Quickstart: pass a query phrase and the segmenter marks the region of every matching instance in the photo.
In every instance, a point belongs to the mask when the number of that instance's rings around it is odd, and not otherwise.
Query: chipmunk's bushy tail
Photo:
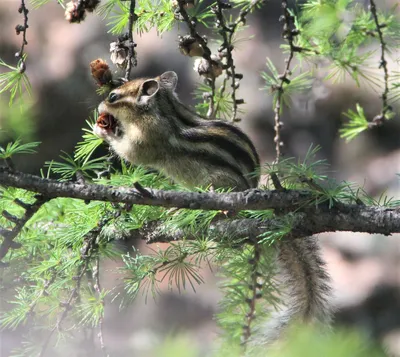
[[[263,336],[256,336],[263,341],[256,341],[256,343],[270,344],[278,339],[288,324],[294,321],[299,322],[314,322],[329,326],[333,309],[330,301],[332,290],[330,286],[330,278],[325,269],[325,263],[321,257],[320,250],[317,240],[313,236],[286,242],[278,243],[278,262],[282,276],[283,299],[284,309],[274,314],[260,332]]]

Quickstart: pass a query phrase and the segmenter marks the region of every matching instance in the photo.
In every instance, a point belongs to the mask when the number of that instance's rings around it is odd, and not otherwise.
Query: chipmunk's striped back
[[[208,120],[199,116],[181,103],[178,99],[174,91],[177,79],[173,72],[168,72],[154,79],[138,79],[127,83],[113,91],[107,100],[100,105],[99,111],[112,116],[120,128],[120,136],[115,133],[107,133],[107,139],[117,154],[136,164],[142,164],[161,170],[178,182],[182,183],[188,186],[207,186],[231,188],[237,190],[243,190],[258,186],[258,175],[254,173],[259,165],[259,158],[252,142],[239,128],[226,122],[217,120]]]

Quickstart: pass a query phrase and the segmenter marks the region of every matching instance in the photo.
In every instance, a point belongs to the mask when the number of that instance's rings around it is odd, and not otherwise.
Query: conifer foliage
[[[23,174],[14,167],[13,158],[17,155],[34,155],[39,142],[27,142],[20,137],[0,148],[0,158],[5,164],[0,169],[0,235],[1,307],[0,324],[2,329],[29,328],[20,347],[11,356],[44,356],[67,343],[70,337],[88,328],[95,330],[100,354],[112,356],[103,335],[105,310],[113,303],[123,308],[142,293],[147,299],[157,298],[160,284],[165,281],[173,291],[194,290],[204,282],[203,269],[207,266],[221,277],[222,298],[217,320],[223,332],[215,355],[257,355],[262,352],[250,342],[279,301],[273,245],[279,240],[292,239],[323,231],[352,230],[346,223],[352,218],[360,224],[354,230],[389,234],[400,231],[393,208],[400,204],[397,199],[385,197],[376,200],[351,183],[334,181],[327,174],[327,162],[315,159],[318,148],[312,146],[303,161],[283,157],[282,112],[291,105],[293,95],[310,90],[316,70],[325,74],[323,80],[334,83],[350,78],[362,90],[368,85],[381,100],[381,110],[369,119],[360,104],[344,113],[346,119],[338,135],[347,140],[354,140],[365,131],[383,125],[394,117],[400,94],[400,74],[392,64],[399,64],[400,24],[397,9],[383,10],[372,0],[363,2],[348,0],[310,0],[297,3],[281,1],[282,50],[286,58],[281,74],[271,59],[266,59],[265,71],[261,75],[264,81],[265,96],[273,96],[276,161],[259,169],[268,177],[267,183],[259,188],[269,195],[267,200],[256,190],[247,194],[216,191],[204,186],[192,194],[162,175],[108,156],[98,157],[99,147],[105,144],[91,132],[98,115],[94,110],[73,153],[65,153],[44,164],[38,176]],[[188,31],[177,40],[179,51],[191,61],[204,82],[196,88],[197,111],[209,118],[221,118],[233,122],[240,121],[243,114],[241,106],[249,93],[239,92],[243,75],[235,64],[233,51],[239,43],[248,18],[260,8],[270,6],[270,2],[262,0],[218,0],[212,3],[199,0],[74,0],[70,2],[57,0],[68,22],[80,23],[88,16],[102,16],[115,40],[109,65],[119,69],[119,76],[130,80],[132,68],[137,65],[135,36],[155,28],[160,36],[178,26]],[[25,37],[29,29],[29,11],[41,11],[50,0],[20,0],[21,25],[15,27],[22,44],[13,63],[7,63],[0,59],[0,94],[8,96],[10,107],[20,97],[31,95],[33,90],[26,72],[29,62],[29,45]],[[349,356],[357,356],[364,342],[356,336],[333,333],[326,337],[318,355],[346,356],[346,352],[337,347],[348,340]],[[122,261],[121,278],[112,290],[105,289],[100,278],[102,263],[108,259]],[[118,82],[105,70],[95,75],[102,97]],[[135,248],[122,251],[118,242],[144,239],[151,245],[152,254],[145,254]],[[293,342],[282,355],[291,356],[304,349],[307,332],[294,337]],[[159,248],[156,242],[170,242],[166,249]],[[382,228],[382,218],[389,224]],[[233,209],[233,217],[225,212]]]

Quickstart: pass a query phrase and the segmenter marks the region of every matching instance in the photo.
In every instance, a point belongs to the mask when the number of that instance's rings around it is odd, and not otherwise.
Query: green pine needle
[[[22,98],[23,93],[27,92],[30,97],[32,94],[32,88],[28,77],[25,72],[20,72],[19,68],[26,59],[26,55],[25,54],[21,60],[18,63],[16,67],[10,66],[0,59],[0,67],[2,66],[7,68],[11,71],[0,73],[0,94],[9,91],[10,95],[9,105],[11,106],[17,94]]]
[[[114,10],[114,15],[108,15],[108,19],[110,20],[108,24],[111,27],[108,32],[114,35],[119,35],[123,33],[128,25],[129,21],[129,4],[130,3],[117,1],[116,4],[116,8],[118,9]]]
[[[116,6],[121,4],[121,0],[106,0],[102,2],[102,3],[96,10],[99,15],[104,19],[108,18],[108,17],[113,10]]]
[[[97,119],[98,114],[95,110],[93,114],[93,119],[91,118],[88,120],[86,122],[89,128],[83,128],[84,133],[82,137],[83,141],[78,142],[76,146],[75,154],[74,155],[74,159],[78,161],[83,159],[83,164],[86,164],[88,160],[89,160],[96,149],[103,144],[103,140],[93,133],[93,128]]]
[[[297,76],[290,78],[289,82],[282,82],[282,89],[279,89],[282,81],[279,74],[277,69],[271,60],[267,57],[267,63],[266,63],[268,71],[260,73],[263,79],[264,79],[266,84],[263,89],[269,90],[269,92],[273,94],[273,104],[275,107],[280,94],[281,101],[286,107],[290,107],[292,103],[292,96],[296,94],[300,94],[307,91],[311,89],[312,85],[312,77],[310,76],[310,72],[307,71],[302,73]],[[283,105],[280,110],[283,111]],[[297,69],[294,67],[293,72]]]
[[[350,109],[344,115],[349,118],[349,122],[345,124],[339,131],[340,137],[346,139],[346,141],[350,141],[356,137],[362,132],[369,128],[369,124],[365,116],[364,110],[357,102],[356,107],[356,112]]]
[[[72,178],[76,175],[82,174],[85,178],[90,178],[93,176],[93,172],[105,170],[106,166],[105,162],[106,158],[102,157],[94,159],[81,161],[75,159],[68,154],[64,152],[60,158],[64,160],[64,162],[50,161],[45,161],[45,167],[47,167],[54,173],[60,175],[62,181],[73,179]]]
[[[10,158],[14,155],[19,154],[35,154],[36,152],[35,148],[42,142],[33,142],[22,144],[20,139],[18,139],[14,142],[8,143],[6,147],[5,148],[1,147],[0,148],[0,159],[6,159]]]
[[[53,0],[30,0],[31,6],[32,4],[33,9],[37,9],[44,5],[48,3]],[[60,6],[61,5],[65,10],[64,0],[56,0]]]

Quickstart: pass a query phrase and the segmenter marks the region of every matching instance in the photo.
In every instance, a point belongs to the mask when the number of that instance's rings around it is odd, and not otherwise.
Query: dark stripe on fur
[[[168,104],[172,109],[167,110],[167,114],[169,112],[173,112],[178,113],[177,118],[182,125],[189,127],[194,128],[199,126],[199,122],[198,115],[189,110],[186,106],[181,103],[175,98],[172,98],[169,94],[165,96]]]
[[[201,126],[212,127],[216,127],[223,128],[228,130],[232,133],[234,134],[247,143],[251,150],[256,161],[255,163],[257,167],[258,165],[259,167],[259,159],[258,154],[252,142],[249,138],[242,130],[235,126],[226,122],[221,121],[217,120],[202,120]]]
[[[218,136],[218,139],[210,135],[211,139],[207,139],[203,134],[192,134],[195,132],[189,130],[182,132],[182,137],[192,140],[198,140],[198,142],[207,142],[211,141],[225,151],[230,153],[233,157],[238,157],[242,162],[249,169],[249,173],[253,173],[259,165],[259,156],[252,142],[242,130],[231,124],[218,120],[211,120],[202,117],[181,103],[175,98],[171,98],[169,94],[165,96],[168,107],[169,106],[173,109],[168,109],[162,114],[166,116],[171,112],[175,112],[179,115],[176,116],[180,123],[187,127],[195,129],[199,127],[208,128],[215,127],[225,129],[229,134],[236,135],[240,141],[246,142],[252,152],[254,160],[245,149],[241,148],[232,141],[223,138],[222,136]],[[258,177],[249,177],[251,187],[257,187],[258,183]]]
[[[220,151],[225,152],[232,156],[233,160],[239,161],[241,163],[247,168],[248,173],[253,173],[256,169],[256,164],[253,160],[253,158],[243,147],[232,141],[228,138],[221,135],[217,135],[213,133],[212,135],[205,132],[200,132],[195,129],[189,129],[181,131],[181,137],[189,141],[199,143],[208,143],[212,144],[215,148],[216,152]],[[258,182],[258,177],[248,177],[248,182],[249,180],[252,186],[256,186]]]
[[[255,160],[257,160],[256,165],[259,166],[259,159],[258,154],[252,142],[246,134],[240,129],[236,126],[226,122],[219,120],[211,120],[203,117],[198,114],[185,106],[180,102],[175,106],[173,101],[169,98],[170,103],[177,109],[177,107],[179,104],[179,110],[176,111],[181,114],[178,119],[185,125],[192,127],[202,126],[203,127],[214,127],[223,128],[229,130],[233,134],[237,136],[248,144],[254,156]],[[187,111],[190,115],[196,118],[189,118],[183,114],[183,110]]]
[[[177,102],[171,100],[171,98],[168,98],[171,104],[178,112],[187,111],[190,115],[195,117],[195,120],[190,120],[185,116],[181,115],[179,119],[186,125],[193,127],[199,125],[208,127],[208,126],[224,128],[229,130],[240,138],[248,144],[251,149],[254,156],[257,161],[256,164],[258,167],[259,163],[259,159],[258,154],[255,148],[253,143],[245,133],[241,129],[236,126],[226,122],[219,120],[211,120],[207,118],[200,115],[190,108],[187,107],[178,101],[176,106],[173,104]]]
[[[228,170],[238,177],[241,182],[242,187],[236,187],[237,191],[238,190],[245,190],[251,188],[251,186],[247,178],[248,177],[244,177],[242,171],[238,167],[231,164],[222,158],[218,155],[205,151],[197,150],[193,150],[185,148],[183,149],[178,149],[177,154],[181,156],[186,158],[190,158],[191,160],[200,162],[203,161],[204,166],[210,165],[214,166],[218,169],[223,169]],[[217,171],[216,169],[212,171]],[[230,187],[234,189],[235,187]]]

